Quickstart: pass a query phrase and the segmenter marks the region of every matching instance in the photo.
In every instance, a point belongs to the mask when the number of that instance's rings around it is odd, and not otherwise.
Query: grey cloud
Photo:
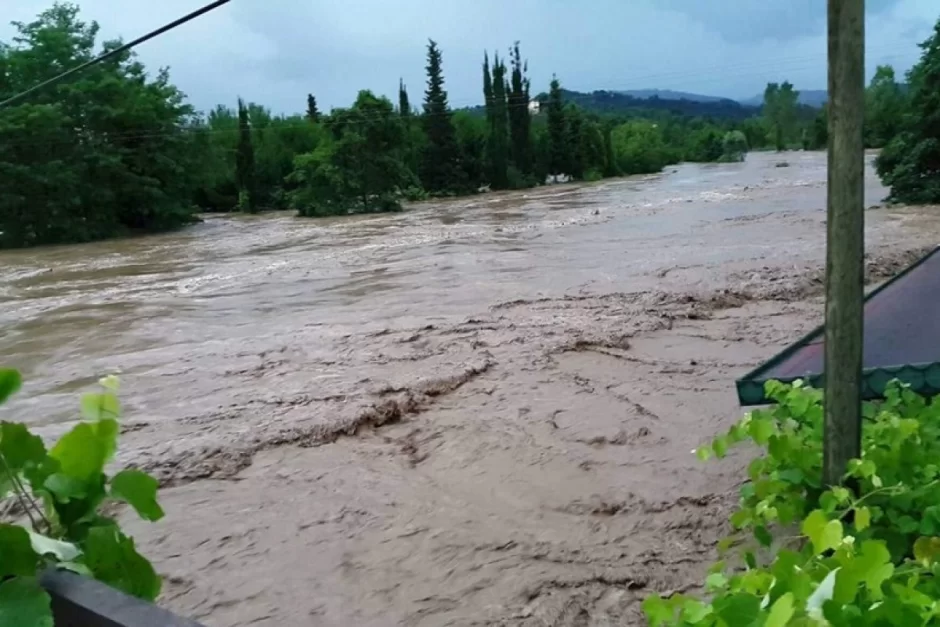
[[[514,40],[521,40],[535,91],[545,90],[554,72],[565,86],[576,90],[662,88],[744,98],[761,92],[766,81],[788,79],[806,90],[825,86],[824,0],[511,0],[409,0],[392,4],[384,0],[347,0],[339,2],[300,0],[233,0],[230,4],[138,49],[142,60],[152,66],[170,65],[174,81],[204,110],[219,102],[232,104],[237,96],[266,104],[280,112],[302,110],[307,92],[314,93],[323,108],[348,105],[360,88],[395,97],[399,76],[407,83],[413,103],[420,102],[424,86],[424,46],[430,36],[442,46],[447,86],[453,106],[475,105],[481,101],[481,65],[483,49],[504,53]],[[895,64],[903,71],[918,57],[916,42],[924,38],[940,12],[937,0],[868,0],[871,59]],[[104,36],[134,37],[202,5],[205,0],[81,0],[84,17],[100,21]],[[27,19],[50,4],[51,0],[3,0],[6,19]],[[0,40],[11,33],[0,24]]]
[[[751,42],[767,40],[786,41],[796,37],[818,34],[825,28],[826,0],[788,0],[784,1],[754,0],[662,0],[663,7],[689,16],[716,32],[729,42]],[[877,16],[899,4],[903,0],[866,0],[866,12],[869,17]]]

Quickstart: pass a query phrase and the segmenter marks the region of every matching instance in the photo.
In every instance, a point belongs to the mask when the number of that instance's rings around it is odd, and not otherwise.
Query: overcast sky
[[[170,65],[172,78],[201,110],[221,102],[232,104],[239,95],[280,112],[302,111],[308,91],[315,94],[322,109],[349,104],[361,88],[395,97],[400,76],[407,82],[413,103],[419,103],[424,86],[424,46],[431,36],[443,49],[446,84],[453,107],[481,103],[481,64],[483,49],[503,51],[517,38],[529,63],[534,93],[545,90],[553,72],[565,87],[576,90],[662,88],[744,99],[762,92],[767,81],[791,80],[799,89],[820,89],[826,87],[825,0],[396,0],[234,0],[225,6],[138,48],[139,56],[150,66]],[[869,70],[884,62],[904,71],[919,57],[918,43],[927,38],[940,13],[939,0],[868,0],[867,41]],[[209,0],[80,0],[84,18],[98,20],[106,37],[123,36],[127,41],[206,4]],[[51,4],[49,0],[2,0],[4,20],[28,20]],[[13,31],[6,23],[0,26],[0,40],[7,40]]]

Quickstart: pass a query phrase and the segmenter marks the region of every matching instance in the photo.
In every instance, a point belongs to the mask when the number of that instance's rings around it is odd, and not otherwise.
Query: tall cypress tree
[[[508,98],[510,132],[511,136],[512,160],[517,169],[525,175],[532,173],[532,153],[530,133],[531,121],[529,110],[529,80],[527,76],[527,64],[522,61],[519,42],[515,42],[510,54],[512,72]]]
[[[484,51],[483,78],[484,104],[486,112],[487,118],[490,119],[492,114],[493,86],[492,77],[489,64],[488,53]]]
[[[607,125],[603,132],[605,158],[604,161],[604,169],[603,173],[604,177],[614,177],[620,175],[620,170],[613,147],[612,134],[613,126]]]
[[[585,165],[583,161],[581,150],[582,120],[581,113],[576,105],[569,103],[565,108],[566,142],[565,141],[566,153],[566,160],[565,173],[576,179],[582,179],[584,175]]]
[[[567,164],[566,135],[566,124],[563,99],[559,82],[554,74],[550,86],[547,115],[547,120],[549,140],[549,174],[557,175],[563,173]]]
[[[421,177],[424,188],[431,192],[461,191],[465,186],[459,161],[460,154],[447,97],[442,69],[442,54],[435,41],[429,40],[427,48],[427,89],[425,93],[423,119],[427,140],[421,171]]]
[[[320,113],[318,109],[315,97],[311,94],[308,94],[307,99],[307,109],[306,116],[310,121],[315,123],[319,122],[320,118]]]
[[[256,187],[255,158],[248,109],[240,97],[238,103],[239,140],[236,151],[236,181],[239,192],[239,209],[255,213],[257,209],[256,200]]]
[[[499,59],[498,55],[494,55],[491,85],[491,96],[488,103],[489,131],[487,148],[491,183],[495,189],[507,189],[510,185],[508,174],[509,158],[509,125],[507,105],[506,82],[506,65]]]
[[[399,113],[401,116],[406,118],[411,116],[411,108],[409,98],[406,87],[404,84],[402,79],[400,77],[399,92]]]

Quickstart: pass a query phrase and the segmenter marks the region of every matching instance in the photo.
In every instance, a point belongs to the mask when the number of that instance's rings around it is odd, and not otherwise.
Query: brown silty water
[[[733,380],[820,322],[824,248],[825,154],[752,154],[745,164],[676,166],[659,175],[420,204],[401,214],[314,221],[285,216],[213,217],[187,231],[155,237],[0,254],[0,354],[27,377],[23,392],[4,410],[6,419],[27,420],[52,439],[76,416],[77,395],[105,373],[121,374],[126,415],[119,463],[140,466],[161,477],[167,518],[153,525],[122,517],[166,580],[161,604],[211,625],[643,625],[639,603],[648,593],[695,589],[723,532],[747,452],[703,465],[689,451],[740,416]],[[870,276],[884,279],[938,241],[940,224],[929,211],[874,209],[866,212]],[[870,206],[886,194],[870,171],[866,189]]]

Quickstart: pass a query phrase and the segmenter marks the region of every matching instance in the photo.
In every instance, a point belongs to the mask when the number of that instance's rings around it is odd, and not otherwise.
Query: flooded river
[[[419,204],[402,214],[312,221],[286,215],[213,217],[182,233],[66,247],[0,253],[0,356],[23,373],[27,383],[4,416],[32,423],[51,439],[76,417],[77,395],[105,373],[120,373],[127,416],[119,463],[141,466],[161,477],[167,518],[157,524],[127,523],[167,579],[163,604],[211,625],[577,625],[640,624],[638,601],[651,591],[683,590],[698,581],[723,525],[744,458],[702,466],[688,452],[738,415],[733,380],[820,321],[819,270],[824,254],[825,154],[752,154],[745,164],[679,165],[660,175]],[[872,278],[886,277],[940,238],[940,223],[929,213],[876,209],[866,212]],[[876,205],[886,193],[869,172],[866,203]]]

